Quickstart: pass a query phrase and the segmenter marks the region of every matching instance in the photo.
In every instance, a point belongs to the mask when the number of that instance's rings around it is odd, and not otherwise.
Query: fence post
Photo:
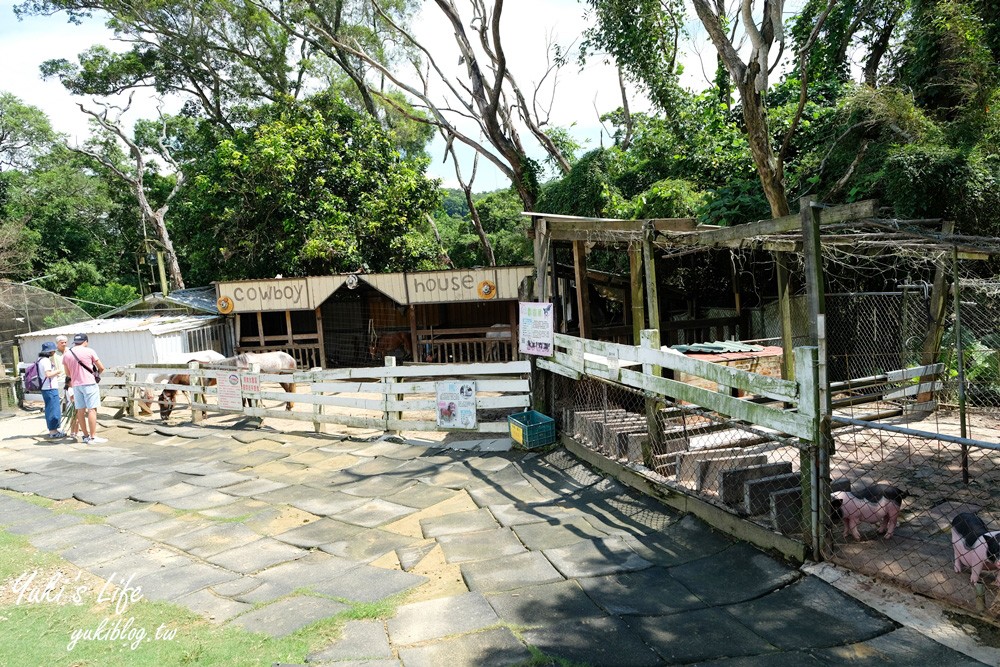
[[[137,374],[134,370],[130,372],[126,372],[124,389],[125,397],[125,413],[134,418],[138,417],[138,407],[135,398],[135,393],[136,389],[134,385],[137,380]]]
[[[655,471],[655,462],[654,458],[655,452],[662,452],[662,432],[658,423],[658,419],[661,403],[653,398],[645,398],[645,413],[649,438],[642,444],[642,454],[644,465],[650,469]],[[660,350],[660,333],[658,329],[647,329],[640,332],[641,348]],[[661,367],[650,364],[643,364],[643,373],[649,375],[660,377],[662,372]]]
[[[324,405],[318,402],[314,402],[312,408],[314,419],[313,424],[315,433],[323,433],[325,430],[325,423],[319,419],[324,413]],[[322,392],[317,393],[314,388],[317,380],[314,374],[310,372],[309,390],[311,395],[316,396],[323,396]]]
[[[824,442],[819,380],[819,350],[815,347],[796,347],[794,351],[795,379],[799,386],[798,413],[812,420],[810,441],[800,441],[800,481],[803,503],[803,525],[807,527],[814,560],[822,561],[826,538],[825,518],[829,513],[828,473],[824,470]]]
[[[384,386],[383,391],[384,410],[383,417],[386,423],[386,430],[388,430],[388,424],[390,420],[401,420],[401,411],[388,411],[389,391],[389,386],[397,382],[397,378],[385,376],[382,381]],[[396,367],[396,358],[393,356],[387,356],[385,359],[385,367],[392,368]],[[402,399],[402,395],[396,395],[397,401]],[[398,429],[394,432],[399,433]]]
[[[205,403],[205,396],[203,390],[203,381],[199,373],[196,375],[200,368],[199,362],[193,361],[188,363],[190,385],[189,394],[190,399],[189,406],[192,412],[192,423],[197,424],[202,421],[202,410],[195,407],[195,403]]]

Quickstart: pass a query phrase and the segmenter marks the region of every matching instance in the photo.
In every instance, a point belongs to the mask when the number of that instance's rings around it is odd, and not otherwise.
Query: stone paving
[[[78,503],[75,514],[55,513],[9,494],[0,494],[0,525],[100,577],[133,572],[146,598],[179,604],[217,623],[279,637],[347,609],[351,603],[372,602],[395,596],[401,601],[391,619],[348,621],[339,640],[308,657],[314,665],[514,665],[539,660],[539,654],[570,664],[607,665],[982,665],[909,630],[815,578],[595,473],[561,449],[545,454],[446,448],[438,443],[379,438],[374,441],[218,426],[168,427],[149,422],[102,420],[106,446],[47,441],[37,435],[38,420],[21,416],[0,420],[0,489]],[[84,521],[85,513],[104,520]]]

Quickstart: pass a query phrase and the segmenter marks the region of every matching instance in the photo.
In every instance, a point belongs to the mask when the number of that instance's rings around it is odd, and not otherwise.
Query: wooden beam
[[[798,213],[780,218],[716,229],[699,233],[695,233],[658,240],[656,244],[667,246],[724,246],[729,247],[738,246],[749,238],[798,231],[802,228]],[[875,217],[879,204],[873,199],[824,209],[819,214],[820,224],[832,224],[849,220]]]

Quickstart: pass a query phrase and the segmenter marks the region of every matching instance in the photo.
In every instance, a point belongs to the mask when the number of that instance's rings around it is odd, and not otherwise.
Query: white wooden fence
[[[485,433],[504,433],[508,431],[507,414],[526,410],[530,404],[530,364],[526,361],[495,363],[395,366],[395,359],[389,357],[385,367],[313,370],[279,373],[241,372],[257,376],[261,387],[260,392],[242,392],[244,407],[240,411],[220,409],[217,386],[206,386],[210,380],[231,373],[232,369],[145,364],[110,369],[101,383],[103,404],[135,413],[139,391],[149,388],[157,395],[165,388],[188,392],[189,401],[186,406],[178,393],[178,409],[190,409],[193,421],[200,421],[202,411],[311,422],[318,432],[324,424],[393,431],[441,431],[437,424],[436,382],[453,380],[475,380],[478,423],[472,429],[447,429]],[[145,383],[148,374],[190,374],[192,386],[161,383]],[[296,393],[286,392],[280,383],[296,382]],[[284,408],[289,400],[296,405],[290,412]]]

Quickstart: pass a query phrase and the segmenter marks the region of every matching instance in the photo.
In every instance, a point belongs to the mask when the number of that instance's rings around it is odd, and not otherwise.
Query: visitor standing
[[[43,399],[46,424],[49,431],[48,439],[58,439],[66,437],[66,434],[59,429],[61,418],[61,411],[58,378],[62,372],[55,366],[53,357],[56,351],[56,344],[47,341],[43,343],[38,356],[38,375],[41,380],[41,392]]]
[[[77,441],[79,430],[79,424],[75,414],[75,405],[73,401],[72,391],[69,378],[66,373],[63,358],[67,350],[68,340],[66,336],[60,334],[56,339],[56,351],[53,357],[53,363],[60,373],[53,384],[59,389],[62,395],[60,404],[63,417],[69,419],[69,437]],[[73,416],[67,416],[71,411]],[[72,403],[72,411],[70,409]]]
[[[107,442],[107,440],[96,435],[97,419],[97,409],[100,404],[100,394],[97,376],[105,369],[96,352],[89,347],[89,339],[86,334],[80,333],[74,336],[73,341],[74,345],[63,358],[65,369],[71,381],[80,429],[83,432],[83,444],[94,444]]]

